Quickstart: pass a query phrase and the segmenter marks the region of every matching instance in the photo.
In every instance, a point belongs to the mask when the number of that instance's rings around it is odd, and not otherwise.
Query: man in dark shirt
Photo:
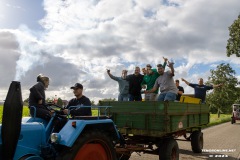
[[[184,92],[184,88],[181,86],[179,86],[179,80],[175,80],[176,87],[178,88],[178,94],[176,100],[179,101],[180,101],[181,96]]]
[[[182,81],[186,82],[185,83],[193,88],[194,88],[195,94],[194,92],[194,97],[197,98],[201,99],[203,104],[204,102],[205,104],[206,92],[207,90],[211,90],[211,89],[219,87],[223,85],[224,84],[222,84],[207,86],[203,84],[203,79],[201,78],[199,79],[199,83],[197,84],[190,83],[184,79],[182,77]]]
[[[74,106],[91,106],[91,102],[90,102],[89,98],[88,98],[82,94],[83,90],[83,88],[82,84],[78,83],[75,84],[75,85],[70,88],[73,89],[73,92],[76,97],[76,98],[71,99],[66,107],[63,111],[64,114],[68,114],[69,108],[69,107]],[[70,109],[70,114],[73,116],[91,116],[91,108],[89,107],[82,107],[78,108],[74,108]]]
[[[126,80],[129,81],[129,101],[142,101],[141,91],[142,87],[141,84],[143,80],[144,75],[140,74],[140,69],[139,67],[135,67],[135,71],[134,74],[130,75],[126,77]]]

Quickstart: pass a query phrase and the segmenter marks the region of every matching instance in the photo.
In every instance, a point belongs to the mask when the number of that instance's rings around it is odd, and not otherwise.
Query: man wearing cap
[[[68,114],[69,108],[69,107],[74,106],[91,106],[91,102],[90,102],[89,98],[88,98],[82,94],[83,90],[83,88],[82,84],[78,83],[75,84],[75,85],[70,88],[73,89],[73,92],[76,97],[76,98],[71,99],[66,107],[63,111],[64,114]],[[81,107],[79,108],[74,108],[70,110],[70,114],[73,116],[91,116],[91,107]]]
[[[175,101],[178,91],[178,90],[175,84],[173,79],[174,73],[173,63],[168,62],[168,66],[170,69],[170,71],[168,71],[164,72],[164,67],[160,64],[157,65],[158,69],[158,72],[160,75],[157,79],[155,83],[153,88],[150,90],[145,92],[148,93],[152,93],[158,89],[160,86],[160,92],[161,92],[158,98],[158,101]]]
[[[110,78],[118,82],[119,86],[119,90],[118,101],[128,101],[129,97],[129,83],[126,79],[127,74],[127,70],[122,70],[122,75],[121,77],[117,77],[113,76],[110,72],[110,70],[107,70],[107,74],[108,74]]]
[[[156,80],[160,75],[157,71],[156,69],[152,69],[152,66],[149,64],[146,65],[147,70],[147,74],[145,76],[144,74],[143,80],[141,84],[142,88],[145,89],[145,87],[147,91],[152,89],[154,85]],[[155,92],[151,93],[145,93],[145,101],[154,101],[156,100],[156,96],[158,93],[158,88]],[[163,68],[165,68],[168,59],[163,57],[164,61]],[[145,86],[146,84],[147,88]]]

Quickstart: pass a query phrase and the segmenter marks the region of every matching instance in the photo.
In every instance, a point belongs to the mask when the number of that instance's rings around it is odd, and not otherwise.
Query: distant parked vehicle
[[[240,104],[233,104],[232,107],[232,118],[231,116],[232,120],[231,118],[231,124],[236,123],[236,120],[240,120]]]

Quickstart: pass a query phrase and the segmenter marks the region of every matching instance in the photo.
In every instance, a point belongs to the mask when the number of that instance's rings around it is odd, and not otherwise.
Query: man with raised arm
[[[147,88],[146,89],[147,91],[152,89],[154,85],[156,80],[160,75],[157,71],[157,69],[152,69],[152,66],[149,64],[146,65],[147,72],[146,76],[145,74],[143,80],[141,84],[143,89]],[[155,101],[156,99],[156,97],[158,93],[158,88],[155,92],[151,93],[145,93],[145,101]],[[164,70],[168,59],[163,57],[164,61],[163,66]]]
[[[170,63],[168,60],[168,66],[170,69],[170,71],[168,71],[164,72],[165,69],[164,69],[163,65],[159,64],[157,65],[158,69],[158,72],[160,75],[157,79],[155,83],[153,88],[150,90],[145,92],[147,93],[151,93],[155,92],[160,86],[160,94],[158,98],[158,101],[175,101],[177,96],[178,90],[175,84],[173,79],[174,73],[173,63]]]
[[[183,81],[188,85],[193,88],[194,88],[194,97],[197,98],[201,99],[203,104],[204,102],[205,104],[206,95],[206,91],[215,88],[222,86],[222,84],[208,86],[203,84],[203,79],[201,78],[199,78],[199,80],[198,84],[189,83],[189,82],[182,78],[182,82]]]
[[[128,101],[129,97],[129,83],[126,79],[127,74],[127,70],[122,70],[122,75],[121,77],[117,77],[113,76],[110,72],[110,70],[107,70],[107,74],[108,74],[110,78],[118,82],[119,88],[118,102],[119,101]]]

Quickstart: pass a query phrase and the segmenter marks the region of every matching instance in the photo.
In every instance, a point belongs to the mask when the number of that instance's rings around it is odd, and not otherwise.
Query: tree
[[[234,54],[238,57],[240,57],[240,15],[238,15],[238,19],[234,21],[232,25],[229,28],[229,34],[230,38],[228,39],[227,48],[226,46],[227,50],[227,55],[228,57]]]
[[[57,103],[58,106],[63,106],[63,102],[61,98],[58,98]]]
[[[27,98],[22,102],[24,102],[24,106],[28,106],[29,104],[29,98]]]
[[[240,87],[236,88],[237,90],[237,94],[238,92],[237,98],[234,103],[239,104],[240,104],[240,88],[238,88]]]
[[[116,101],[116,99],[114,98],[105,98],[100,101]]]
[[[96,105],[94,100],[92,100],[91,103],[92,106],[95,106]]]
[[[52,99],[51,98],[47,98],[46,101],[46,103],[51,103],[52,101]]]
[[[29,101],[29,98],[27,98],[23,101],[26,103],[30,102]]]
[[[103,101],[116,101],[116,99],[114,98],[105,98],[103,99],[98,102]],[[99,105],[99,104],[100,103],[96,104]]]
[[[229,64],[225,64],[223,63],[219,65],[218,65],[216,69],[217,70],[210,70],[211,74],[208,78],[207,84],[218,84],[222,83],[224,85],[223,86],[219,88],[215,88],[211,93],[207,95],[207,102],[210,106],[211,110],[217,110],[218,116],[219,118],[221,113],[226,113],[231,111],[231,109],[230,107],[234,102],[237,98],[239,94],[237,91],[236,87],[238,83],[238,81],[236,77],[235,76],[235,72],[231,67]]]

